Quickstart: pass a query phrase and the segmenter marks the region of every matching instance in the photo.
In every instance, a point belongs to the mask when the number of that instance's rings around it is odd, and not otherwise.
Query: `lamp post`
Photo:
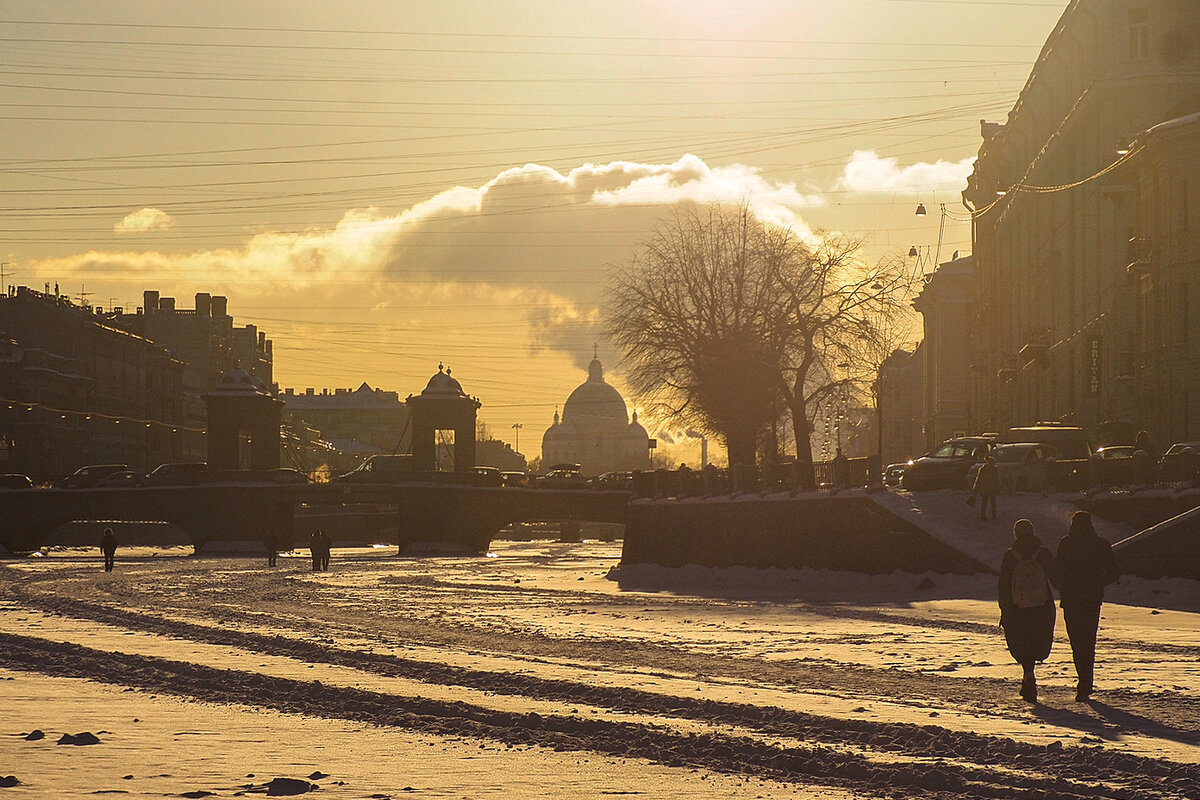
[[[515,441],[514,448],[515,452],[520,453],[519,442],[519,431],[524,426],[520,423],[515,423],[511,426],[515,432]]]

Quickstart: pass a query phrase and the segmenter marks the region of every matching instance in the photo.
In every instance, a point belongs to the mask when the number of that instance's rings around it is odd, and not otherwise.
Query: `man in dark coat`
[[[312,560],[312,571],[319,571],[322,567],[322,555],[321,550],[323,533],[320,531],[314,531],[310,536],[310,553]]]
[[[1100,612],[1105,587],[1118,579],[1119,573],[1111,545],[1097,535],[1088,512],[1080,510],[1072,516],[1068,534],[1059,542],[1056,559],[1060,575],[1060,599],[1078,678],[1076,701],[1085,701],[1094,690],[1094,675],[1095,653]]]
[[[112,528],[105,528],[100,539],[100,546],[104,559],[104,572],[110,572],[114,569],[115,553],[117,546],[117,540]]]
[[[1000,477],[995,458],[988,454],[978,471],[973,486],[973,492],[978,498],[980,505],[980,520],[987,520],[986,511],[990,503],[992,520],[996,520],[996,502],[1000,487]]]
[[[264,537],[264,546],[267,551],[268,563],[268,567],[275,567],[277,562],[277,556],[279,548],[278,541],[278,537],[274,529],[269,529]]]
[[[1030,520],[1022,519],[1015,522],[1013,544],[1003,557],[999,579],[999,602],[1007,646],[1012,656],[1024,669],[1020,695],[1028,702],[1037,702],[1035,663],[1046,659],[1051,649],[1056,616],[1051,585],[1057,581],[1054,557],[1041,543]]]
[[[320,538],[320,568],[323,572],[328,570],[331,556],[332,540],[326,531],[322,530],[317,532]]]

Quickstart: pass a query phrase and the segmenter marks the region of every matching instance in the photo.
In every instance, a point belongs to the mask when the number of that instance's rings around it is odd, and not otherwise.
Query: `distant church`
[[[636,410],[630,422],[624,399],[616,389],[605,381],[601,362],[595,357],[589,365],[587,380],[574,390],[564,404],[561,420],[556,410],[553,425],[544,432],[542,443],[542,462],[544,470],[561,463],[579,463],[583,474],[595,476],[610,471],[648,469],[650,465],[648,433],[638,422]]]

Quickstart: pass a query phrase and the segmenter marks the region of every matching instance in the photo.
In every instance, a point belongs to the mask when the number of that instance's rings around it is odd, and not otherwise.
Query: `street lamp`
[[[519,431],[524,426],[520,423],[515,423],[511,426],[515,432],[515,441],[514,448],[515,452],[520,453],[519,442]]]

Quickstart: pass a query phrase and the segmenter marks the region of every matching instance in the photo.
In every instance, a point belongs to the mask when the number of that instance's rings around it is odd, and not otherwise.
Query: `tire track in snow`
[[[515,745],[532,745],[561,750],[584,750],[618,757],[643,758],[673,767],[699,768],[802,784],[837,786],[856,791],[940,800],[954,798],[1059,798],[1063,800],[1090,798],[1169,800],[1187,796],[1176,790],[1196,786],[1195,768],[1134,758],[1140,768],[1136,773],[1094,764],[1095,769],[1077,778],[1017,771],[1011,768],[988,769],[941,760],[919,765],[877,761],[825,745],[782,747],[749,738],[716,733],[687,735],[644,724],[494,710],[465,703],[430,700],[296,680],[144,656],[103,652],[74,644],[0,633],[0,665],[60,677],[80,678],[211,702],[273,709],[285,713],[349,720],[443,736],[464,736]],[[1018,751],[1008,761],[1018,769],[1037,768],[1030,746],[1012,743]],[[1043,747],[1050,762],[1062,761],[1083,748]]]
[[[230,630],[95,605],[77,605],[70,601],[35,603],[66,615],[177,638],[291,658],[307,663],[321,663],[444,686],[459,686],[532,699],[584,704],[620,712],[727,725],[836,748],[851,747],[896,758],[949,759],[1002,771],[1014,766],[1070,783],[1103,780],[1138,788],[1138,794],[1181,777],[1200,782],[1200,767],[1092,748],[1047,746],[933,726],[823,716],[760,705],[714,701],[619,687],[603,686],[503,671],[466,668],[388,654],[364,652],[289,637]]]

